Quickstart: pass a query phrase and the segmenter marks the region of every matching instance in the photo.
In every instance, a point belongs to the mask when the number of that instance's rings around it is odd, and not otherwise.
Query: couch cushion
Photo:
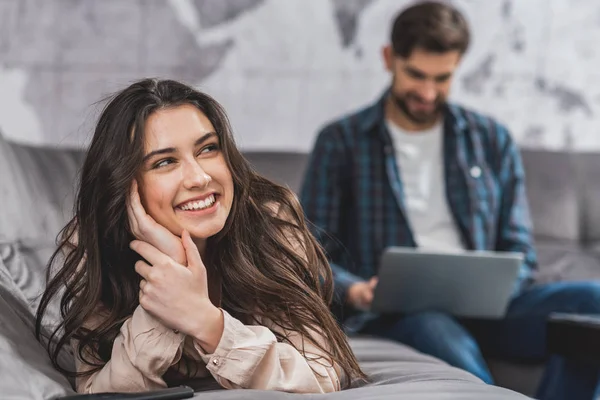
[[[288,187],[296,193],[299,193],[307,164],[309,155],[304,153],[280,152],[245,152],[244,156],[256,170],[260,174],[278,183]]]
[[[529,150],[523,150],[522,155],[526,176],[526,184],[535,236],[537,241],[565,241],[573,243],[578,243],[580,239],[580,216],[579,203],[577,191],[576,170],[569,153]]]
[[[600,279],[600,201],[600,180],[597,175],[600,170],[600,154],[589,153],[554,152],[530,150],[524,150],[523,157],[527,178],[527,189],[532,216],[539,268],[535,276],[536,282],[545,283],[568,280]]]
[[[510,400],[517,399],[524,400],[529,398],[509,390],[494,386],[455,378],[437,377],[437,370],[427,371],[420,374],[415,372],[411,364],[398,364],[389,365],[382,364],[372,368],[368,368],[367,372],[376,377],[387,376],[391,378],[393,382],[382,380],[367,386],[326,394],[298,394],[270,391],[246,390],[225,390],[197,393],[193,399],[235,400],[248,399],[281,400],[361,400],[365,399],[390,400],[404,399],[417,400]],[[397,379],[406,379],[401,382],[393,380]]]
[[[535,273],[535,279],[536,283],[546,283],[562,281],[575,281],[600,279],[600,255],[596,252],[588,251],[578,246],[573,246],[561,244],[538,243],[537,247],[538,261],[540,268]]]
[[[53,242],[57,234],[71,215],[74,203],[73,196],[76,177],[83,158],[83,152],[72,150],[33,147],[15,144],[7,141],[0,135],[0,200],[3,210],[0,214],[0,238],[12,241],[28,238]]]
[[[69,381],[54,369],[45,349],[36,339],[34,335],[34,318],[25,298],[14,283],[10,274],[0,259],[0,391],[2,398],[11,399],[48,399],[73,393]]]
[[[54,244],[39,243],[29,240],[25,240],[20,242],[14,243],[0,241],[0,257],[12,279],[15,285],[24,298],[31,313],[35,314],[42,294],[46,286],[46,264],[55,248]],[[50,305],[46,316],[45,323],[50,327],[56,326],[60,322],[59,303],[59,299],[56,297]]]
[[[580,218],[582,226],[582,245],[589,250],[600,252],[600,153],[578,153],[574,158],[577,168],[578,173],[577,178],[581,208],[582,208]]]
[[[487,359],[488,366],[494,378],[496,385],[533,397],[536,393],[540,382],[541,382],[545,368],[544,364],[535,365],[518,363],[491,359]]]
[[[364,335],[356,335],[349,338],[350,344],[359,362],[366,363],[376,361],[411,361],[428,362],[438,364],[444,364],[441,360],[421,353],[413,349],[398,342],[386,339]]]

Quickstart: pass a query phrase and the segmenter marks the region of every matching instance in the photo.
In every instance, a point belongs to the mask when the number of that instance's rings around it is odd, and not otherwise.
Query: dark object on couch
[[[121,393],[108,393],[86,394],[81,394],[69,395],[56,400],[178,400],[190,398],[194,397],[194,390],[190,387],[184,386],[175,387],[143,392],[129,393],[125,394]]]
[[[567,358],[594,365],[600,365],[600,316],[592,315],[580,315],[561,313],[555,313],[550,316],[547,326],[547,345],[548,351],[555,354],[559,354]]]

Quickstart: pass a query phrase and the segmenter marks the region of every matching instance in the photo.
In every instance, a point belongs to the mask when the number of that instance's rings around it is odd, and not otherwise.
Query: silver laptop
[[[423,311],[442,311],[458,317],[467,317],[491,319],[501,318],[505,315],[523,260],[523,255],[519,253],[472,251],[456,253],[439,253],[410,248],[393,247],[386,250],[382,256],[378,275],[379,282],[375,290],[371,311],[382,313],[413,313]]]

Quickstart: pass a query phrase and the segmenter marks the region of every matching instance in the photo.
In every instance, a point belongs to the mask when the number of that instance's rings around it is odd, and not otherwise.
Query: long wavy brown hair
[[[225,111],[213,98],[176,81],[147,79],[133,84],[110,99],[99,118],[92,141],[83,164],[73,217],[58,236],[59,244],[48,265],[48,284],[37,311],[36,334],[40,339],[44,328],[42,322],[49,305],[55,297],[60,296],[61,323],[54,329],[48,342],[48,350],[54,366],[66,374],[78,376],[76,372],[64,370],[58,363],[59,352],[74,339],[79,342],[78,357],[96,368],[87,374],[97,371],[110,359],[113,342],[125,320],[131,316],[139,303],[138,298],[140,278],[133,266],[140,257],[128,247],[133,239],[126,210],[127,197],[133,180],[142,165],[144,124],[152,113],[163,108],[191,104],[205,114],[216,130],[222,151],[232,175],[235,194],[231,211],[223,229],[208,240],[205,262],[209,274],[219,274],[222,281],[222,308],[245,323],[263,319],[272,320],[287,331],[296,331],[310,338],[312,332],[322,332],[326,348],[315,342],[327,356],[341,367],[349,378],[346,383],[364,378],[345,336],[329,310],[333,289],[332,275],[323,251],[307,228],[303,213],[295,196],[291,191],[262,177],[255,172],[236,147]],[[89,329],[82,327],[101,304],[106,316],[100,325]],[[272,204],[279,204],[288,216],[284,219],[272,212]],[[299,254],[289,245],[291,241],[301,244],[305,254]],[[87,349],[95,349],[96,359],[89,359]]]

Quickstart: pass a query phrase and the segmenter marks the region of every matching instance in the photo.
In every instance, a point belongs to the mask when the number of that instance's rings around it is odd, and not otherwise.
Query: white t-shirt
[[[390,121],[386,121],[393,143],[403,185],[407,217],[411,225],[413,234],[419,248],[430,250],[449,251],[459,251],[464,249],[457,227],[448,207],[445,188],[443,144],[443,124],[439,123],[427,130],[416,132],[407,132]]]

